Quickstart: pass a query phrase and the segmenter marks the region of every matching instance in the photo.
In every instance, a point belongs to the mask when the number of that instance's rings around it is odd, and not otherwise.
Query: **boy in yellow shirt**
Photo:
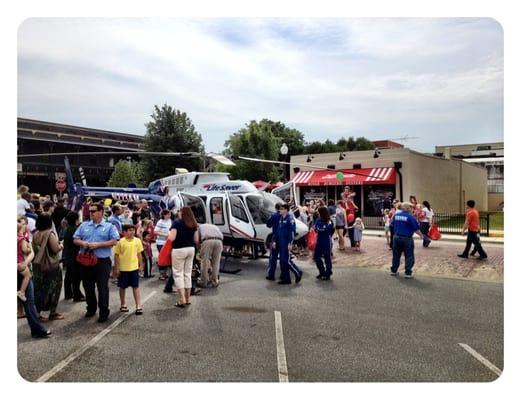
[[[132,286],[133,294],[136,306],[135,314],[140,315],[143,313],[141,303],[141,298],[139,286],[139,271],[143,271],[143,261],[142,257],[143,247],[141,240],[135,237],[135,226],[126,224],[122,227],[124,238],[120,239],[115,247],[115,261],[112,273],[113,277],[117,277],[121,304],[120,311],[125,312],[129,311],[126,305],[125,293],[127,287]]]

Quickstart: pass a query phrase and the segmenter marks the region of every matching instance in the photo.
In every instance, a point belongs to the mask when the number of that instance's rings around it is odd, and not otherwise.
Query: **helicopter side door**
[[[252,222],[249,218],[243,203],[238,196],[231,193],[225,192],[226,201],[225,204],[229,218],[229,226],[232,237],[237,238],[241,238],[251,240],[255,238],[255,230]]]
[[[299,204],[296,198],[296,186],[294,182],[289,182],[271,191],[271,193],[277,196],[292,207]]]
[[[205,204],[202,199],[198,197],[191,194],[183,193],[179,193],[181,202],[181,206],[187,206],[191,208],[195,218],[198,223],[201,224],[206,223],[207,221]]]
[[[218,227],[225,237],[232,237],[229,224],[229,214],[226,209],[226,197],[224,193],[219,193],[214,195],[208,195],[206,201],[206,206],[208,211],[209,223],[210,223]]]

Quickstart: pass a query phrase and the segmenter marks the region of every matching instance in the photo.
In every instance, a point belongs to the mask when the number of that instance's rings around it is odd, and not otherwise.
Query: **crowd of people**
[[[86,302],[86,319],[98,314],[98,323],[107,322],[109,315],[109,287],[111,280],[119,287],[120,312],[130,312],[126,300],[126,288],[132,288],[136,316],[143,313],[139,283],[140,279],[152,278],[154,264],[152,249],[155,245],[159,253],[169,244],[168,265],[157,265],[158,279],[165,281],[164,293],[172,293],[175,287],[177,295],[176,307],[185,308],[191,304],[191,297],[203,288],[216,288],[219,284],[219,271],[223,245],[223,234],[216,225],[198,223],[190,207],[183,207],[178,210],[163,210],[155,222],[147,201],[116,203],[110,207],[87,198],[79,213],[65,208],[66,198],[54,199],[31,194],[28,187],[22,186],[18,189],[17,212],[17,227],[18,317],[27,319],[33,338],[48,338],[52,332],[42,323],[67,318],[58,310],[63,287],[64,299],[76,302]],[[354,192],[347,186],[338,201],[311,200],[300,206],[280,202],[267,222],[267,226],[272,229],[269,260],[266,279],[276,281],[277,264],[281,264],[278,284],[292,284],[292,273],[296,284],[302,280],[303,270],[296,264],[297,256],[306,255],[311,251],[318,271],[317,279],[327,281],[332,279],[334,251],[346,252],[348,241],[354,253],[362,251],[364,223],[358,213]],[[384,210],[382,220],[387,244],[392,251],[391,275],[397,275],[402,253],[405,258],[405,278],[411,278],[414,264],[414,233],[422,238],[424,248],[430,245],[429,231],[433,224],[434,212],[428,201],[418,204],[412,195],[409,202],[393,201],[391,208]],[[467,216],[463,232],[467,234],[467,245],[460,257],[467,258],[478,251],[480,260],[488,258],[479,241],[479,213],[470,199],[467,203]],[[297,240],[295,224],[297,218],[310,228],[310,232]],[[200,279],[194,272],[194,265],[200,267]]]
[[[219,284],[219,266],[223,245],[223,235],[216,226],[209,224],[198,224],[190,208],[184,207],[174,212],[163,210],[160,219],[154,224],[148,202],[144,200],[137,203],[115,204],[110,207],[87,198],[79,213],[66,208],[64,199],[55,199],[31,194],[28,187],[22,186],[18,189],[17,211],[18,215],[17,226],[18,318],[26,318],[33,337],[38,338],[50,337],[51,332],[44,324],[48,321],[65,319],[66,315],[58,310],[63,289],[64,299],[76,302],[86,302],[86,319],[98,314],[98,323],[107,322],[109,315],[109,287],[111,280],[119,287],[120,312],[129,312],[126,299],[126,288],[132,288],[136,316],[143,313],[139,283],[140,279],[155,277],[152,271],[154,264],[152,247],[156,245],[159,252],[168,240],[172,248],[170,265],[158,268],[159,279],[165,281],[164,293],[173,292],[174,282],[177,293],[177,306],[182,308],[191,304],[190,296],[199,292],[204,288],[216,288]],[[199,265],[201,278],[199,282],[193,271],[193,265]]]
[[[310,248],[313,252],[313,258],[319,273],[315,278],[329,281],[332,274],[332,261],[336,251],[345,252],[347,239],[355,252],[360,252],[363,234],[365,227],[361,217],[357,217],[358,207],[355,202],[355,192],[347,185],[338,201],[330,199],[327,204],[322,200],[308,200],[301,206],[293,206],[289,217],[291,222],[291,218],[296,218],[306,224],[313,233],[313,245],[308,245],[309,235],[294,241],[294,245],[288,247],[294,254],[307,256]],[[405,278],[410,279],[415,261],[413,235],[417,234],[422,240],[423,247],[429,247],[432,241],[430,233],[434,220],[434,211],[428,201],[418,203],[415,196],[410,196],[408,202],[393,201],[390,209],[383,209],[382,223],[387,244],[392,252],[391,275],[397,276],[401,257],[404,256],[405,270]],[[290,237],[282,230],[282,234],[278,232],[279,227],[283,228],[285,223],[279,214],[285,214],[283,210],[288,207],[279,204],[277,209],[268,222],[267,226],[272,228],[271,255],[266,279],[274,280],[276,261],[280,259],[281,271],[279,284],[290,284],[288,269],[294,272],[297,284],[302,278],[301,271],[292,260],[291,255],[284,252]],[[470,249],[474,245],[470,255],[479,254],[479,260],[486,260],[487,256],[481,245],[479,235],[479,214],[472,199],[467,202],[466,220],[462,233],[467,236],[467,244],[462,254],[457,255],[462,258],[468,258]],[[335,250],[335,240],[338,244]]]

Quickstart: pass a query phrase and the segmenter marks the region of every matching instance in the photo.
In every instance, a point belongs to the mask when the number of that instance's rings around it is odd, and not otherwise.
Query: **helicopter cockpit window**
[[[273,212],[275,212],[275,207],[273,201],[265,196],[263,197],[259,195],[250,195],[246,197],[246,203],[255,224],[266,224],[270,217]]]
[[[249,222],[247,215],[242,202],[241,201],[238,197],[232,194],[229,194],[230,205],[231,207],[231,215],[238,219],[245,222]]]
[[[181,194],[183,201],[184,205],[191,208],[197,222],[200,223],[206,223],[205,207],[201,199],[195,196],[190,195],[186,194]]]
[[[223,203],[223,198],[221,197],[215,197],[217,198],[212,198],[210,201],[210,206],[212,222],[215,225],[224,225]]]
[[[274,194],[284,201],[283,202],[290,204],[288,203],[290,203],[292,199],[291,192],[291,188],[289,187],[282,189],[275,192]]]

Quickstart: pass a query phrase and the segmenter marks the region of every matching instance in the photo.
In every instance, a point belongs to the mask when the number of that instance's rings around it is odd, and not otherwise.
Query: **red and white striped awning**
[[[298,185],[300,184],[302,185],[306,185],[309,180],[313,175],[316,171],[307,171],[303,172],[299,172],[290,180]]]
[[[396,172],[394,167],[385,167],[381,168],[368,168],[332,171],[305,171],[299,172],[290,180],[298,186],[310,186],[333,185],[362,185],[385,184],[395,184],[396,180]],[[341,183],[338,181],[336,176],[337,172],[342,172],[344,175]]]
[[[367,182],[376,183],[382,183],[382,180],[383,181],[387,182],[391,176],[392,174],[392,178],[393,182],[391,183],[395,183],[395,171],[394,167],[388,167],[386,168],[374,168],[369,172],[368,176],[365,181]]]

